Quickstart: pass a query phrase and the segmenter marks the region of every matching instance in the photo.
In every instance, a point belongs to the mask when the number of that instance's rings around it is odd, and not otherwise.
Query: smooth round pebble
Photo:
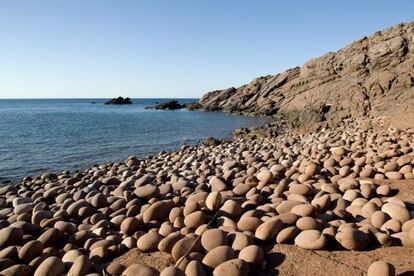
[[[296,236],[295,240],[295,244],[300,247],[305,249],[320,250],[325,248],[327,244],[327,239],[324,234],[317,230],[306,230],[301,232]]]
[[[393,265],[389,263],[381,261],[376,261],[370,265],[368,269],[367,276],[395,276],[396,274],[395,269]]]

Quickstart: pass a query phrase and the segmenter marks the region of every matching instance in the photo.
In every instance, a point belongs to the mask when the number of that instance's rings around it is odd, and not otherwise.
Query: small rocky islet
[[[264,246],[279,244],[291,244],[309,250],[367,250],[383,246],[414,247],[414,205],[399,198],[398,193],[384,182],[388,180],[414,179],[414,129],[383,128],[383,117],[371,119],[345,120],[337,125],[312,133],[303,134],[287,129],[276,137],[251,138],[242,136],[233,141],[216,141],[194,146],[184,146],[172,153],[162,152],[154,156],[142,159],[131,157],[124,162],[95,165],[84,171],[75,173],[45,174],[0,188],[0,275],[246,275],[250,272],[259,273],[266,267]],[[135,247],[142,252],[164,252],[172,257],[174,264],[160,271],[143,263],[134,263],[127,267],[112,260]],[[369,275],[395,275],[395,269],[390,263],[378,262],[366,269]]]
[[[105,102],[104,104],[107,105],[127,105],[132,104],[132,100],[128,97],[124,98],[120,96],[119,97],[111,99],[111,100]],[[97,102],[92,102],[90,103],[94,104]]]

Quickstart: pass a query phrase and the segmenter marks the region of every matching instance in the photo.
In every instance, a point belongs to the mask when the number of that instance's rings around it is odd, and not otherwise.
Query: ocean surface
[[[65,170],[83,170],[94,164],[122,161],[133,155],[142,158],[150,154],[155,154],[161,151],[171,151],[177,149],[184,144],[195,144],[210,136],[218,138],[229,138],[236,127],[249,127],[267,122],[268,118],[249,117],[232,115],[218,112],[207,112],[180,110],[171,111],[163,110],[146,110],[145,107],[168,99],[133,99],[133,105],[103,105],[109,99],[37,99],[35,100],[0,100],[0,183],[9,180],[16,180],[25,176],[36,176],[45,172],[61,172]],[[196,99],[180,99],[181,103],[198,101]],[[97,104],[90,104],[93,100]]]

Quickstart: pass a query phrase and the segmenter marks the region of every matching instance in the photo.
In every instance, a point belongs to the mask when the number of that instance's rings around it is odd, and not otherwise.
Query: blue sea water
[[[133,104],[119,106],[102,104],[109,99],[36,99],[32,100],[0,100],[0,182],[7,180],[14,180],[28,175],[35,176],[45,172],[60,172],[64,170],[82,170],[94,164],[122,161],[132,154],[142,158],[146,155],[178,149],[182,144],[194,144],[208,137],[225,138],[230,137],[234,129],[240,127],[249,127],[266,122],[268,118],[249,117],[232,115],[218,112],[207,112],[180,110],[171,111],[161,110],[146,110],[145,107],[168,99],[133,99]],[[198,101],[196,99],[180,99],[181,103]],[[96,104],[90,103],[96,100]]]

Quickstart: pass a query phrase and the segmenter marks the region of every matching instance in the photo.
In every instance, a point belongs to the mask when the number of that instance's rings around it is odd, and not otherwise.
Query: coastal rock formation
[[[229,112],[251,114],[280,114],[289,117],[303,125],[308,122],[321,121],[337,122],[342,119],[348,117],[353,118],[370,115],[402,115],[414,107],[414,22],[401,24],[361,39],[335,52],[330,52],[318,58],[311,59],[300,67],[293,68],[279,74],[260,77],[247,84],[240,87],[214,91],[206,93],[200,100],[203,109],[211,111],[219,110]]]
[[[119,98],[114,98],[109,101],[105,102],[105,106],[106,105],[112,104],[117,105],[132,104],[132,102],[130,98],[128,97],[125,98],[121,97],[117,97]]]
[[[198,103],[187,103],[181,104],[176,100],[172,100],[163,103],[155,104],[156,105],[146,107],[145,109],[165,110],[176,110],[185,108],[186,109],[191,110],[195,110],[200,109],[201,105]]]
[[[185,105],[185,108],[188,110],[192,111],[201,109],[201,105],[200,104],[195,102],[196,103],[189,103]]]
[[[158,109],[165,110],[175,110],[184,108],[185,106],[177,102],[179,101],[175,100],[172,100],[163,103],[155,104],[156,105],[146,107],[145,109],[153,109],[160,110]]]

